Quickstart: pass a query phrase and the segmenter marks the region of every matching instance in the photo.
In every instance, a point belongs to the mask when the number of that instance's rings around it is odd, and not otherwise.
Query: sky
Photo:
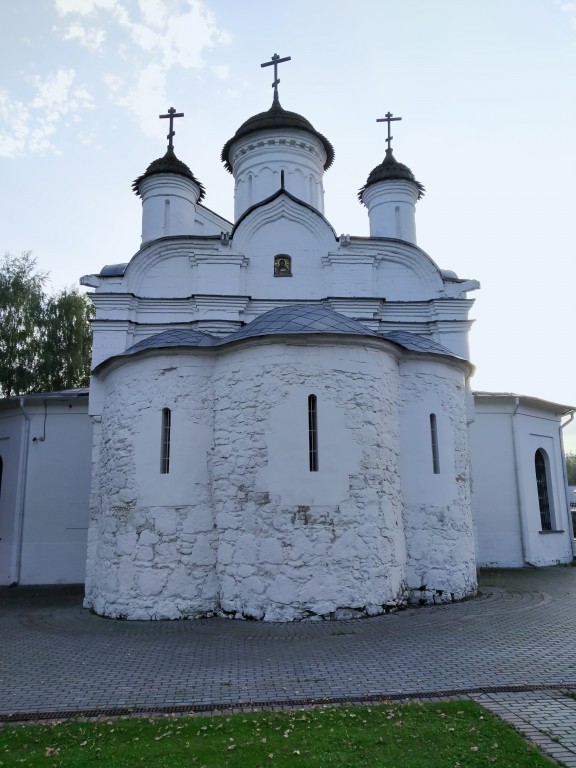
[[[335,146],[336,160],[324,177],[326,215],[338,233],[368,235],[368,215],[355,196],[372,169],[384,159],[386,128],[375,121],[389,111],[403,119],[393,124],[393,152],[427,188],[417,207],[418,243],[440,267],[481,282],[472,311],[471,356],[477,370],[471,385],[478,390],[514,392],[576,406],[576,354],[573,341],[576,312],[576,2],[549,0],[296,0],[282,3],[271,0],[1,0],[0,11],[0,253],[32,250],[40,270],[49,272],[52,290],[77,285],[81,275],[98,272],[103,265],[128,261],[139,248],[142,208],[130,185],[166,148],[167,122],[157,118],[173,106],[186,116],[176,121],[175,151],[207,189],[205,205],[229,219],[233,214],[233,182],[219,160],[221,148],[243,121],[271,106],[271,70],[259,67],[275,53],[293,58],[279,68],[282,107],[303,114]],[[576,426],[566,429],[567,449],[576,451]]]

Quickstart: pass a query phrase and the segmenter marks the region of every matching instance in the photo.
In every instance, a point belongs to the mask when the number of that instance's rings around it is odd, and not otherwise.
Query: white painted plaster
[[[200,187],[191,179],[178,174],[161,173],[152,175],[145,178],[140,182],[139,188],[142,199],[142,243],[144,244],[162,237],[178,235],[193,235],[196,215],[195,207],[200,193]]]
[[[482,393],[475,398],[476,416],[470,430],[472,454],[474,503],[477,526],[479,564],[511,567],[552,565],[571,562],[573,556],[568,503],[562,465],[564,461],[559,430],[562,411],[553,404],[517,396]],[[542,533],[535,470],[535,454],[537,449],[545,450],[549,459],[550,472],[548,492],[553,510],[553,533]]]
[[[362,194],[362,199],[369,211],[370,231],[370,237],[383,237],[394,238],[416,244],[415,206],[418,196],[418,187],[413,183],[397,179],[378,182],[370,185]]]
[[[23,397],[24,414],[16,401],[4,401],[6,407],[0,408],[0,451],[4,464],[0,509],[1,562],[0,583],[38,584],[83,583],[85,572],[92,431],[87,412],[87,399],[43,399],[38,396]],[[22,450],[22,439],[28,440],[27,450]]]
[[[323,166],[326,161],[326,154],[322,143],[312,134],[300,130],[288,129],[284,131],[260,131],[237,140],[232,146],[230,152],[235,182],[235,222],[249,208],[274,194],[281,188],[281,172],[284,171],[284,189],[300,199],[324,213]]]

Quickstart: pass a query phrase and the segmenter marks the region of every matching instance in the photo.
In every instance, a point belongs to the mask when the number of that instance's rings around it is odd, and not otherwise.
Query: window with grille
[[[312,473],[318,471],[318,430],[317,407],[317,399],[316,395],[310,395],[308,398],[308,427],[309,449],[309,468]]]
[[[535,454],[535,467],[541,525],[542,531],[547,531],[552,530],[552,521],[549,494],[547,465],[545,453],[542,449],[538,449]]]
[[[430,416],[430,431],[431,439],[432,459],[433,471],[435,475],[440,473],[438,438],[437,421],[436,416],[433,412]]]
[[[161,440],[161,459],[160,470],[161,474],[168,474],[170,467],[170,450],[171,428],[171,410],[165,407],[162,411]]]

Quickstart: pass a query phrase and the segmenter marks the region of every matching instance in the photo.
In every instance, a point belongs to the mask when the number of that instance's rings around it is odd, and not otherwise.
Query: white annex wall
[[[83,583],[85,576],[86,548],[91,467],[92,430],[87,411],[87,398],[57,398],[34,395],[23,398],[22,408],[14,398],[0,414],[0,453],[4,466],[2,488],[0,494],[1,561],[0,583],[40,584]]]
[[[568,518],[569,512],[559,436],[559,420],[531,413],[524,415],[517,414],[520,475],[521,481],[520,488],[526,521],[525,538],[526,557],[529,563],[535,565],[551,565],[570,562],[573,556],[570,524]],[[548,496],[552,522],[552,531],[542,531],[535,468],[535,454],[538,449],[546,452]]]
[[[0,414],[0,458],[2,462],[2,473],[0,489],[0,585],[13,583],[17,581],[18,558],[17,543],[19,535],[19,524],[18,513],[22,490],[20,479],[20,468],[22,461],[21,453],[23,444],[22,440],[26,424],[15,406],[8,410],[1,409]]]
[[[36,407],[30,422],[30,444],[29,448],[20,579],[20,584],[83,583],[85,576],[85,560],[88,519],[88,505],[90,486],[90,463],[92,430],[85,403],[71,402],[54,405],[49,404],[45,420],[42,408]]]
[[[560,433],[561,410],[555,410],[553,404],[512,396],[488,396],[476,397],[476,417],[470,429],[473,476],[473,497],[477,532],[478,562],[479,566],[521,567],[528,565],[542,566],[570,562],[573,557],[573,543],[565,481]],[[547,482],[552,515],[552,531],[542,531],[535,467],[535,454],[538,449],[545,451],[547,458]]]
[[[472,484],[477,537],[479,564],[485,566],[522,567],[524,563],[522,548],[521,526],[515,453],[510,413],[478,413],[470,429],[473,480]]]

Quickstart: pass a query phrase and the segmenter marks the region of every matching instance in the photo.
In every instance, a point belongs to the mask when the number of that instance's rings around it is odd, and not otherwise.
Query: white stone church
[[[561,427],[575,408],[507,393],[474,393],[470,390],[469,315],[478,283],[442,269],[416,243],[415,211],[425,188],[391,151],[389,114],[385,159],[370,171],[358,195],[369,216],[369,237],[340,236],[324,215],[324,176],[334,160],[334,147],[306,118],[280,106],[275,77],[273,106],[245,121],[225,144],[220,158],[234,179],[234,223],[203,206],[204,187],[173,150],[175,110],[169,110],[168,149],[132,185],[142,202],[142,246],[132,259],[83,278],[96,308],[89,406],[86,390],[0,400],[0,584],[82,582],[86,572],[86,605],[101,615],[134,619],[170,619],[217,615],[277,621],[374,615],[411,603],[442,603],[476,595],[478,565],[511,567],[568,563],[573,558],[573,534],[567,502]],[[69,453],[66,474],[51,458]]]

